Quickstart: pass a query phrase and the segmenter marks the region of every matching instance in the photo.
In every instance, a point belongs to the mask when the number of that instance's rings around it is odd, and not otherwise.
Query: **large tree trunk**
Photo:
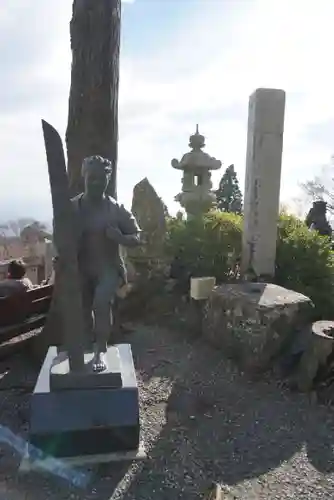
[[[109,189],[109,194],[116,197],[117,193],[116,176],[117,170],[118,116],[119,62],[120,38],[121,0],[74,0],[71,24],[70,24],[72,59],[71,86],[70,90],[68,123],[66,137],[68,160],[68,170],[71,190],[71,194],[75,195],[82,191],[81,165],[84,158],[91,155],[100,155],[111,160],[114,167]]]
[[[118,100],[121,0],[74,0],[72,18],[70,27],[71,37],[72,61],[71,84],[69,100],[69,111],[66,138],[68,161],[68,170],[71,194],[75,195],[82,191],[81,165],[84,158],[91,155],[101,155],[111,160],[114,166],[109,193],[116,198],[117,192],[116,178],[117,158],[118,126]],[[48,345],[62,345],[62,319],[59,304],[59,297],[62,287],[62,280],[66,279],[61,272],[56,272],[52,303],[42,337],[39,336],[35,347],[42,360]]]

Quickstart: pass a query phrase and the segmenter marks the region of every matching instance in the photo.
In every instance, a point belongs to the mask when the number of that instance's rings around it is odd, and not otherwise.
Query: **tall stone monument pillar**
[[[285,106],[285,92],[282,90],[262,88],[255,91],[251,96],[249,102],[248,128],[244,204],[244,218],[242,264],[242,272],[246,274],[251,273],[257,277],[270,278],[274,276],[275,270],[276,245],[277,239],[277,223],[279,211],[279,203],[283,138]]]

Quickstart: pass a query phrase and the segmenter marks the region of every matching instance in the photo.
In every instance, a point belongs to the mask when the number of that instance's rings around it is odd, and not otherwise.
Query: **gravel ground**
[[[141,395],[142,436],[149,454],[147,461],[130,464],[108,464],[92,469],[93,478],[85,490],[77,489],[62,479],[38,473],[22,474],[18,472],[19,456],[7,446],[0,446],[0,500],[49,500],[76,499],[121,500],[181,499],[186,500],[206,498],[212,482],[221,484],[225,494],[224,499],[334,499],[334,441],[333,410],[311,404],[306,396],[286,392],[268,380],[252,382],[239,373],[217,352],[200,341],[183,340],[181,334],[167,332],[160,328],[138,326],[131,336]],[[37,376],[32,369],[28,369],[21,355],[0,363],[0,424],[25,437],[27,431],[29,394]]]

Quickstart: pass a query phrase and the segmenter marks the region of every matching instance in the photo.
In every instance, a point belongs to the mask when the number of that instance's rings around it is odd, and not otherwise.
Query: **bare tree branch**
[[[334,157],[331,158],[331,163],[321,168],[321,173],[317,175],[312,179],[300,184],[302,190],[309,200],[311,202],[319,200],[323,200],[327,202],[327,208],[329,213],[334,214],[334,180],[333,176],[334,170]]]

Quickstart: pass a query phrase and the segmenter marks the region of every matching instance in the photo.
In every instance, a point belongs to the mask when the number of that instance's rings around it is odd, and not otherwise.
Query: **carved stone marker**
[[[145,235],[145,246],[141,246],[140,249],[128,250],[128,256],[141,256],[145,258],[159,258],[163,255],[164,241],[166,230],[166,224],[164,204],[147,178],[143,178],[140,182],[136,184],[133,190],[132,206],[131,210],[135,217],[141,229]]]
[[[247,149],[244,202],[244,217],[242,263],[242,270],[244,274],[250,273],[259,278],[265,277],[269,278],[274,276],[275,266],[280,187],[285,105],[285,94],[284,90],[268,89],[256,89],[251,96],[249,102]]]
[[[48,164],[53,206],[55,239],[60,265],[63,266],[62,276],[66,276],[61,288],[60,307],[63,320],[65,351],[58,354],[55,347],[50,347],[38,378],[31,402],[30,443],[44,452],[51,453],[57,457],[83,457],[86,464],[88,456],[92,461],[105,461],[107,457],[118,452],[132,452],[132,458],[138,457],[139,437],[139,413],[137,384],[130,345],[106,346],[106,365],[100,370],[96,370],[96,353],[100,354],[99,339],[97,339],[97,349],[85,349],[85,325],[82,298],[82,270],[80,266],[77,219],[74,207],[70,200],[63,148],[59,135],[50,125],[43,121],[43,127]],[[107,231],[128,240],[128,236],[123,233],[121,228],[108,227]],[[95,178],[94,187],[98,184]]]

